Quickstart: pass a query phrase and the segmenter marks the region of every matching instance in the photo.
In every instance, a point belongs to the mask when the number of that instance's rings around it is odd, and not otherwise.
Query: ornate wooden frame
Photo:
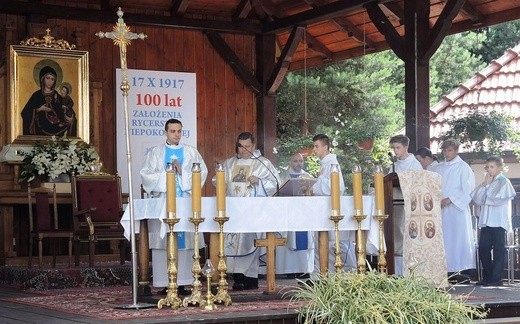
[[[32,144],[36,141],[49,137],[45,135],[32,135],[23,133],[23,120],[21,114],[22,110],[32,94],[40,89],[39,78],[39,73],[43,66],[52,66],[57,73],[56,89],[68,82],[71,89],[70,95],[74,103],[73,108],[76,114],[77,137],[85,142],[89,142],[89,85],[88,62],[88,52],[76,50],[74,45],[70,45],[64,40],[56,40],[48,34],[51,30],[47,30],[47,35],[41,39],[31,38],[19,45],[10,45],[9,93],[10,113],[9,127],[10,141],[17,144]]]

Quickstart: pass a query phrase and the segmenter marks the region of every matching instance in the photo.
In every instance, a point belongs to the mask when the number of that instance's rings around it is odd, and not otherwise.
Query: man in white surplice
[[[192,146],[180,143],[182,136],[182,122],[176,119],[170,119],[165,124],[166,143],[149,149],[146,154],[144,165],[140,172],[143,188],[151,197],[166,197],[166,167],[167,163],[173,163],[176,171],[176,197],[187,197],[191,196],[192,180],[192,174],[191,170],[193,163],[200,163],[201,173],[201,186],[205,182],[208,172],[207,168],[200,153]],[[152,252],[153,287],[166,287],[168,283],[166,248],[166,237],[160,238],[161,222],[149,221],[149,245]],[[177,282],[179,286],[191,285],[193,279],[191,271],[194,251],[194,233],[178,233],[178,273]],[[205,247],[203,236],[199,234],[199,247]]]
[[[243,132],[238,137],[236,144],[236,155],[227,159],[224,163],[226,174],[226,195],[234,197],[262,197],[271,196],[276,193],[279,182],[279,176],[277,170],[269,160],[261,156],[260,151],[256,150],[255,139],[251,133],[247,132]],[[258,289],[259,253],[259,249],[254,246],[254,241],[259,234],[255,233],[226,233],[225,240],[225,253],[227,257],[227,268],[229,273],[233,273],[234,284],[233,290],[254,289]],[[245,210],[242,217],[248,217],[247,212]]]
[[[310,274],[314,268],[314,236],[312,232],[302,231],[297,232],[283,232],[279,234],[287,237],[287,246],[276,246],[276,274],[288,274],[288,278],[297,275]],[[301,153],[296,153],[291,156],[287,170],[280,174],[281,182],[283,184],[290,179],[307,178],[314,178],[312,175],[304,170],[304,159]]]
[[[409,144],[410,140],[407,136],[400,134],[390,138],[389,144],[393,151],[396,159],[389,173],[394,172],[398,173],[402,171],[413,170],[423,170],[421,163],[416,158],[414,154],[408,152]],[[394,207],[395,222],[396,226],[394,228],[395,274],[399,275],[403,275],[403,244],[404,222],[405,213],[404,210],[404,206],[398,205]],[[394,199],[398,199],[402,198],[402,192],[400,188],[394,188]]]
[[[338,166],[340,181],[339,179],[340,193],[342,196],[346,188],[339,163],[336,154],[330,153],[330,140],[328,136],[324,134],[318,134],[313,137],[313,150],[320,160],[320,166],[317,181],[312,187],[313,195],[320,196],[331,196],[331,180],[330,176],[334,163]],[[344,269],[349,269],[356,266],[356,258],[350,231],[342,231],[340,234],[340,248],[342,253],[341,257],[344,265]],[[330,272],[334,272],[335,250],[335,239],[333,231],[329,232],[329,263],[328,267]],[[314,263],[314,273],[319,272],[319,254],[315,252]],[[318,241],[315,234],[314,239],[315,250],[318,251]]]
[[[469,269],[474,269],[476,264],[475,243],[470,210],[469,205],[472,199],[470,195],[474,188],[475,184],[475,179],[474,174],[470,166],[459,157],[458,152],[460,143],[452,138],[444,141],[441,147],[445,160],[437,166],[436,170],[442,177],[442,201],[441,199],[443,233],[448,273],[452,273]]]

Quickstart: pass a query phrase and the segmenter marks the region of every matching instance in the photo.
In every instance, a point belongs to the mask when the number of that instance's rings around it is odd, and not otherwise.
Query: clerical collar
[[[166,146],[173,148],[178,148],[182,147],[182,144],[181,143],[175,144],[171,144],[167,141],[165,142],[166,144]]]

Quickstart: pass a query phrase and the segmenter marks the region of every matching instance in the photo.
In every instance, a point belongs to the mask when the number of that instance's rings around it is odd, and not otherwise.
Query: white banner
[[[144,157],[147,149],[165,142],[164,125],[167,120],[172,118],[179,119],[183,125],[183,138],[181,142],[197,147],[197,135],[196,77],[195,73],[189,73],[128,69],[128,80],[130,87],[128,98],[129,128],[132,169],[133,194],[135,198],[140,197],[140,188],[141,182],[140,171],[144,162]],[[116,73],[117,123],[116,143],[117,161],[117,170],[122,179],[122,186],[123,192],[129,192],[127,165],[128,165],[126,145],[125,130],[124,102],[122,93],[119,88],[121,84],[121,69],[117,69]]]

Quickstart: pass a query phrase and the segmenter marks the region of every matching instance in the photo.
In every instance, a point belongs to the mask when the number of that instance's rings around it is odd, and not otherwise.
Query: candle
[[[379,164],[376,168],[374,176],[375,201],[375,204],[376,210],[380,210],[384,212],[385,207],[384,200],[384,190],[383,177],[383,173],[382,169],[380,165]]]
[[[354,209],[361,210],[363,209],[362,190],[362,180],[361,169],[359,166],[355,166],[352,172],[353,186],[354,205]]]
[[[168,162],[166,169],[166,173],[167,195],[167,206],[168,218],[173,218],[175,214],[176,210],[176,187],[175,170],[172,164]]]
[[[340,201],[339,197],[340,193],[339,178],[339,169],[337,164],[333,164],[331,167],[331,176],[330,174],[331,182],[331,209],[334,211],[339,211],[340,207]]]
[[[192,211],[195,218],[200,217],[201,207],[201,174],[200,163],[193,163],[192,170]]]
[[[216,170],[216,183],[217,205],[217,211],[225,211],[226,205],[226,200],[225,198],[226,194],[225,175],[224,166],[218,162]]]

